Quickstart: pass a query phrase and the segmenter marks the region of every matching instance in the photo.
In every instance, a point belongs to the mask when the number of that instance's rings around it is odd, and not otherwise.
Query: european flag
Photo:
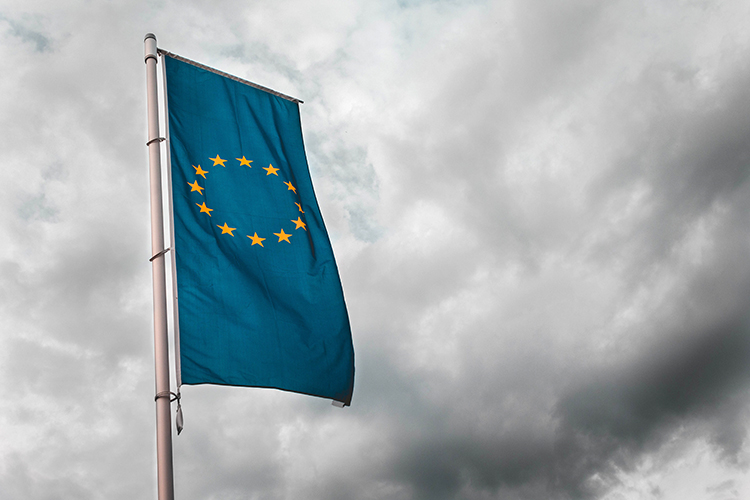
[[[167,53],[165,59],[167,87],[178,299],[181,376],[183,384],[217,384],[274,388],[328,398],[349,405],[353,393],[354,357],[349,321],[333,252],[314,193],[303,144],[298,103],[245,82]]]

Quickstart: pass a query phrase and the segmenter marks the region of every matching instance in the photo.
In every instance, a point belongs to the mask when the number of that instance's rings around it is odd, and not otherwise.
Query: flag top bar
[[[249,81],[224,72],[178,55],[162,49],[157,48],[158,55],[164,55],[214,73],[249,86],[296,103],[303,103],[304,101],[287,95]]]

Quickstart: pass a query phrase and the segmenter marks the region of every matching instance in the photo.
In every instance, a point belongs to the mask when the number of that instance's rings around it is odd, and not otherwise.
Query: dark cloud
[[[426,425],[419,429],[404,426],[399,439],[402,450],[381,473],[390,480],[404,485],[414,498],[481,498],[498,496],[504,498],[597,498],[617,482],[616,474],[634,467],[642,453],[656,450],[679,429],[702,422],[716,433],[714,443],[719,453],[731,460],[744,445],[745,432],[740,420],[745,413],[750,372],[746,361],[750,352],[750,329],[745,321],[717,325],[699,332],[675,333],[653,343],[628,361],[585,374],[585,379],[561,393],[554,410],[554,425],[546,428],[536,427],[532,421],[514,422],[509,426],[495,402],[474,399],[468,408],[458,399],[456,408],[432,407],[432,415],[419,418]],[[470,426],[471,418],[456,418],[463,408],[471,412],[494,412],[494,424],[487,428]]]
[[[744,426],[738,426],[736,420],[745,410],[745,404],[737,405],[737,400],[746,401],[750,372],[746,360],[750,352],[750,330],[747,323],[738,321],[717,325],[696,335],[672,335],[668,341],[659,342],[627,367],[615,367],[595,376],[595,380],[563,395],[557,407],[560,423],[560,450],[564,450],[559,459],[562,475],[569,483],[573,495],[584,493],[585,480],[595,473],[604,474],[617,469],[631,467],[640,453],[663,443],[673,430],[695,419],[706,419],[718,432],[716,444],[724,455],[735,456],[743,444],[745,436]]]

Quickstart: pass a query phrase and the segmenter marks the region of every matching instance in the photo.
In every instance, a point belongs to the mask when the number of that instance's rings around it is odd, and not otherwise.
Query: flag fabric
[[[354,356],[350,327],[338,270],[313,189],[303,143],[298,103],[167,53],[165,60],[173,205],[181,377],[184,384],[216,384],[274,388],[323,397],[350,405],[354,378]]]

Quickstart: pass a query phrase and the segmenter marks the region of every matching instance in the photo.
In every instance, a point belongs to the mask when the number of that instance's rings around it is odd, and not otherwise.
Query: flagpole
[[[161,176],[160,151],[160,142],[164,139],[159,136],[159,126],[156,66],[158,62],[156,36],[150,33],[144,39],[147,87],[148,121],[148,139],[150,182],[152,269],[154,320],[156,409],[157,472],[158,500],[174,500],[170,406],[171,396],[169,374],[165,266],[165,257]]]

